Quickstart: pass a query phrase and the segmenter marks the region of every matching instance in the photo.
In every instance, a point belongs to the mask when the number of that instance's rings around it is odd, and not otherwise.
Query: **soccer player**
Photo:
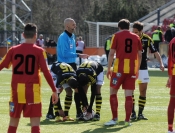
[[[126,19],[121,19],[118,24],[119,32],[115,33],[112,38],[111,47],[109,55],[108,64],[107,74],[107,78],[110,79],[110,104],[113,118],[110,121],[105,123],[104,125],[108,126],[117,124],[118,118],[118,104],[117,93],[121,85],[125,92],[125,110],[126,114],[125,121],[125,126],[127,126],[131,125],[130,121],[130,117],[132,110],[132,103],[133,105],[132,98],[132,94],[135,88],[135,83],[136,77],[138,73],[138,68],[140,65],[142,55],[141,53],[142,47],[140,39],[137,35],[129,31],[130,22]],[[116,58],[114,62],[113,69],[111,72],[111,67],[113,60],[114,55],[116,52]]]
[[[66,92],[69,88],[77,89],[77,87],[78,83],[76,77],[76,73],[72,67],[68,64],[66,63],[62,63],[54,62],[51,68],[50,72],[54,81],[55,85],[57,89],[58,97],[64,88]],[[65,100],[66,103],[69,104],[69,106],[65,106],[64,111],[64,113],[61,106],[60,99],[57,101],[59,102],[54,105],[55,116],[55,120],[56,122],[63,121],[68,120],[73,121],[75,120],[70,118],[68,112],[69,114],[70,105],[71,104],[70,100]],[[62,120],[61,116],[63,116],[63,120]]]
[[[143,119],[144,120],[148,120],[148,118],[147,118],[142,114],[146,103],[146,96],[147,86],[149,81],[149,77],[147,63],[147,49],[149,48],[152,54],[153,52],[159,62],[161,71],[164,71],[164,66],[162,62],[162,60],[159,53],[158,53],[157,49],[155,49],[153,40],[147,35],[143,33],[143,24],[137,21],[138,22],[134,22],[133,27],[133,33],[137,34],[140,38],[142,43],[142,49],[143,47],[142,54],[142,59],[139,71],[138,81],[139,85],[139,90],[140,94],[138,102],[139,108],[138,113],[138,117],[136,118],[139,120]],[[132,114],[130,119],[133,120],[135,120],[136,119],[135,104],[134,93],[133,96],[133,105]]]
[[[168,133],[175,133],[175,131],[173,131],[173,124],[174,118],[175,102],[175,66],[174,68],[175,64],[175,55],[174,57],[175,53],[175,38],[173,38],[169,44],[168,60],[168,73],[169,77],[167,82],[166,87],[169,87],[170,89],[170,99],[167,111],[168,123]]]
[[[42,116],[41,111],[42,107],[41,100],[41,94],[40,69],[43,73],[45,77],[53,92],[52,96],[52,100],[53,104],[57,103],[58,99],[58,96],[51,76],[46,63],[47,58],[44,49],[35,45],[35,42],[37,38],[37,27],[35,24],[29,23],[25,25],[24,29],[23,36],[25,39],[25,43],[24,43],[11,47],[0,63],[0,71],[4,68],[9,68],[12,64],[12,72],[11,91],[11,95],[9,104],[10,110],[10,120],[8,129],[7,133],[16,133],[22,111],[23,113],[23,117],[29,117],[30,119],[31,129],[31,133],[40,133],[40,117]]]
[[[93,120],[98,121],[96,120],[100,120],[100,112],[102,103],[101,88],[104,82],[103,66],[99,63],[95,61],[87,61],[83,63],[82,63],[79,67],[76,72],[77,76],[77,78],[79,85],[78,90],[80,94],[81,98],[80,100],[82,100],[83,107],[87,107],[87,113],[84,117],[85,120],[88,120],[92,118],[92,107],[95,99],[96,105],[96,113],[93,117]],[[91,85],[91,93],[90,104],[88,107],[87,97],[88,96],[86,96],[89,85]],[[80,105],[77,105],[77,109],[79,106],[79,111],[77,111],[77,119],[81,119],[82,113],[80,109]]]

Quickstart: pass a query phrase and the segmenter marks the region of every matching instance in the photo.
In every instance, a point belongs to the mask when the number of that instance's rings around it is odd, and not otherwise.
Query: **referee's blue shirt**
[[[76,61],[77,54],[76,53],[75,35],[73,34],[71,34],[66,31],[64,31],[59,37],[57,43],[57,58],[58,62],[73,63],[77,62]]]

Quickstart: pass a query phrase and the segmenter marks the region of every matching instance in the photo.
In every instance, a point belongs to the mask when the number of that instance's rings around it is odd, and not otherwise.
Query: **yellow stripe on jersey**
[[[117,57],[114,62],[114,63],[113,67],[114,65],[113,72],[116,73],[118,72],[119,59]]]
[[[44,60],[45,59],[47,59],[47,56],[45,51],[43,51]]]
[[[41,95],[40,90],[40,85],[38,84],[33,84],[33,89],[34,99],[34,103],[40,103],[41,101],[41,96],[40,93]]]
[[[134,74],[135,72],[135,75],[138,70],[138,60],[135,60],[135,69]]]
[[[130,60],[131,59],[124,59],[124,73],[129,73],[130,71],[130,66],[129,68]]]
[[[11,86],[10,93],[10,102],[14,101],[13,100],[12,95],[12,88]]]
[[[17,87],[18,99],[18,103],[26,103],[25,90],[25,84],[21,83],[18,83]]]
[[[175,65],[174,63],[172,71],[172,75],[175,75]]]
[[[96,78],[95,80],[91,75],[88,75],[89,78],[92,84],[94,84],[96,82]]]

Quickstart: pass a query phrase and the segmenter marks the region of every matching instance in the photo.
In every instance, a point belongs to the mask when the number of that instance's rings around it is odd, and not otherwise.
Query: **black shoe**
[[[84,116],[83,113],[78,114],[76,116],[76,120],[84,120]]]
[[[131,115],[130,120],[136,120],[136,113],[134,111]]]
[[[55,119],[55,116],[52,114],[47,114],[46,117],[46,119]]]
[[[101,120],[100,119],[100,115],[99,114],[95,114],[93,118],[92,119],[92,120],[97,121]]]
[[[148,118],[146,118],[143,114],[139,114],[137,118],[137,120],[148,120]]]

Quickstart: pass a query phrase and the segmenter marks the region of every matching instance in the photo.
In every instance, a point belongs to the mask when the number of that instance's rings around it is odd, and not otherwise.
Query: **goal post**
[[[88,43],[87,43],[89,47],[103,47],[105,42],[106,38],[118,31],[118,23],[112,22],[97,22],[85,21],[88,25],[89,30],[89,34],[88,37],[89,35]]]
[[[88,39],[86,41],[87,47],[104,47],[105,42],[107,38],[113,34],[118,31],[118,22],[100,22],[84,21],[87,23],[89,31],[88,34]],[[144,26],[143,32],[146,32],[150,30],[151,32],[151,27],[156,24],[152,23],[144,23],[143,22]],[[130,27],[132,27],[133,23],[130,23]],[[129,29],[132,30],[132,28]]]

